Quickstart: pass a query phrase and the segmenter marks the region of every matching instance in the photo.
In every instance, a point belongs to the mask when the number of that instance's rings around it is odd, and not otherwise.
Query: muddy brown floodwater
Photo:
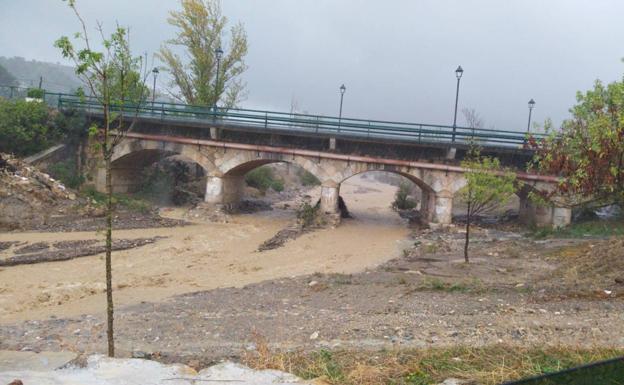
[[[409,231],[404,221],[389,209],[396,187],[361,177],[355,177],[342,184],[341,193],[355,219],[346,220],[337,229],[325,229],[305,234],[277,249],[260,253],[256,251],[259,245],[285,226],[293,219],[293,211],[277,210],[233,217],[229,223],[197,223],[190,226],[165,228],[116,230],[113,237],[127,239],[162,236],[167,238],[146,246],[113,253],[113,270],[116,306],[139,304],[144,301],[157,302],[165,300],[173,295],[225,287],[239,287],[260,281],[316,273],[355,273],[380,264],[398,256],[408,243]],[[42,319],[52,316],[69,317],[85,314],[100,314],[104,308],[104,267],[102,254],[68,261],[9,267],[0,269],[0,323]],[[102,234],[91,232],[0,233],[0,241],[52,242],[101,238]],[[167,216],[181,218],[182,210],[165,210]],[[318,191],[311,191],[312,197],[318,196]]]

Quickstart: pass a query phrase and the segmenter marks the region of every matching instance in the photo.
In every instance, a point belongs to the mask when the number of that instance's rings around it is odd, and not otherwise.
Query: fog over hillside
[[[18,80],[20,86],[27,87],[37,87],[42,77],[42,87],[48,91],[55,92],[72,92],[82,84],[74,73],[74,69],[70,66],[34,60],[30,60],[20,57],[14,57],[10,58],[0,56],[0,66],[4,67],[9,73]]]

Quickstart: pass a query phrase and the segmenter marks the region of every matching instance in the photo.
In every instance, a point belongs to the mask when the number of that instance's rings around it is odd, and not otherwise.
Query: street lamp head
[[[460,79],[462,77],[464,69],[460,66],[459,65],[455,72],[456,74],[457,79]]]
[[[152,71],[152,72],[154,75],[155,77],[158,73],[159,75],[159,71],[158,67],[154,67]]]
[[[221,47],[219,47],[214,51],[216,56],[217,60],[220,60],[224,52]]]
[[[535,106],[536,102],[531,98],[529,102],[528,103],[529,109],[531,109]]]
[[[346,89],[345,85],[343,83],[340,88],[340,93],[343,94],[345,93]]]

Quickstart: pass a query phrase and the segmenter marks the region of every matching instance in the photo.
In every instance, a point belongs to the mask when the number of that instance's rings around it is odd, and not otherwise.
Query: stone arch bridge
[[[428,223],[451,224],[454,194],[465,184],[464,170],[458,165],[372,156],[351,155],[329,150],[312,150],[272,145],[262,145],[209,139],[201,139],[132,132],[127,134],[125,139],[117,146],[112,161],[112,172],[113,188],[115,192],[130,192],[138,188],[139,176],[143,168],[166,155],[180,155],[193,161],[202,167],[207,177],[204,201],[217,205],[235,207],[243,195],[245,174],[255,168],[268,163],[284,162],[298,165],[321,180],[321,198],[320,203],[322,212],[330,215],[338,213],[338,201],[341,183],[354,175],[368,171],[384,171],[399,174],[414,182],[422,191],[421,215]],[[531,189],[546,191],[553,189],[557,181],[552,177],[518,173],[518,179],[524,182],[517,193],[520,198],[519,217],[525,222],[540,225],[564,226],[570,223],[571,209],[555,203],[545,206],[537,206],[527,198]],[[95,179],[96,188],[102,192],[105,188],[105,174],[103,168],[97,168]]]

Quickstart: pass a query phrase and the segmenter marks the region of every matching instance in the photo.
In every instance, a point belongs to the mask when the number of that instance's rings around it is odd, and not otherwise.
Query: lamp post
[[[340,132],[341,123],[342,111],[343,105],[343,101],[344,95],[346,91],[346,88],[344,84],[342,84],[339,89],[340,89],[341,98],[340,99],[339,119],[339,121],[338,132]]]
[[[155,94],[156,80],[159,73],[159,69],[156,67],[154,67],[152,71],[153,77],[153,83],[152,102],[152,108],[154,107],[155,99]]]
[[[217,62],[217,67],[215,84],[215,88],[214,109],[216,114],[217,106],[218,99],[219,97],[218,92],[219,82],[220,66],[220,62],[222,58],[224,52],[221,47],[219,47],[214,51]]]
[[[463,69],[460,64],[460,67],[459,65],[455,72],[457,80],[456,92],[456,96],[454,114],[453,129],[452,142],[455,142],[456,132],[457,108],[458,110],[458,98],[459,94],[460,80],[463,74]]]
[[[529,113],[527,128],[527,133],[531,132],[530,131],[530,127],[531,121],[532,111],[536,103],[532,98],[531,98],[529,102],[528,101]]]

